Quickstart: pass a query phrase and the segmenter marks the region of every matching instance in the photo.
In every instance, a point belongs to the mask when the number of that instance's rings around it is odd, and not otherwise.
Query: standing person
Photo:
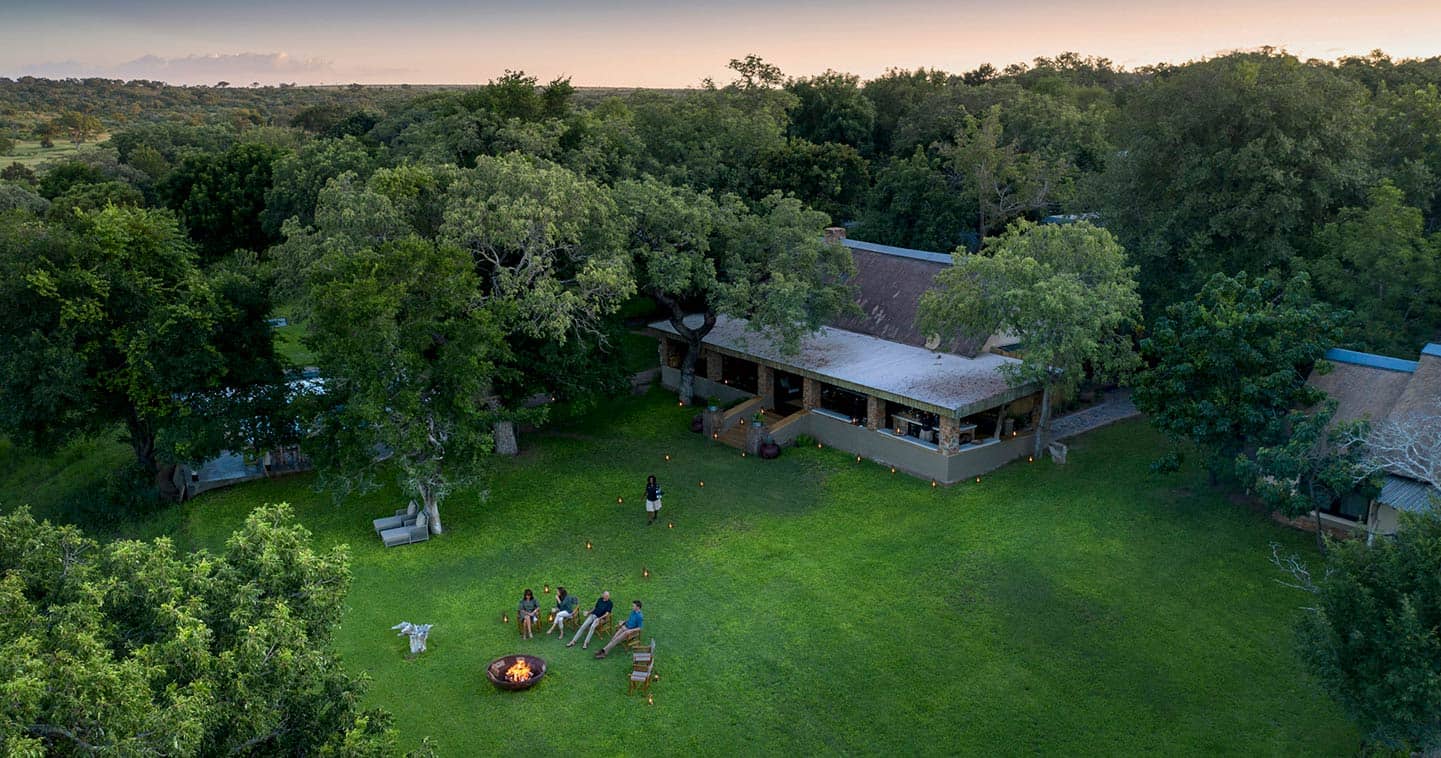
[[[599,660],[607,657],[609,650],[613,647],[640,634],[643,624],[642,605],[640,600],[633,600],[630,615],[613,637],[594,657]]]
[[[562,586],[557,588],[557,604],[554,610],[554,621],[546,633],[548,635],[553,631],[559,630],[559,639],[564,640],[564,621],[574,615],[578,602],[578,598],[568,594],[566,588]]]
[[[270,449],[265,449],[262,460],[263,472],[266,478],[270,478],[271,476],[273,461],[273,457]]]
[[[609,591],[603,591],[593,608],[577,630],[573,639],[566,646],[573,647],[583,632],[587,634],[581,648],[587,649],[595,630],[600,624],[601,620],[611,614],[613,606]]]
[[[529,639],[533,638],[533,629],[538,619],[539,605],[535,598],[531,589],[527,588],[523,592],[523,596],[518,606],[518,623],[522,624],[523,638]]]
[[[658,513],[662,506],[661,501],[663,493],[659,486],[655,475],[650,475],[647,479],[645,492],[646,510],[648,518],[647,525],[653,524],[658,519]]]

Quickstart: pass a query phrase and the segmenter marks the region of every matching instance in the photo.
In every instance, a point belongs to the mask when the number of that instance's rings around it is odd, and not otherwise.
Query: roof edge
[[[1416,361],[1410,361],[1391,357],[1338,348],[1330,348],[1324,355],[1325,359],[1333,362],[1408,373],[1414,373],[1420,364]],[[1438,355],[1441,355],[1441,346],[1427,346],[1438,348]]]
[[[844,238],[837,240],[847,248],[935,263],[949,265],[953,262],[951,255],[943,253],[911,249]]]

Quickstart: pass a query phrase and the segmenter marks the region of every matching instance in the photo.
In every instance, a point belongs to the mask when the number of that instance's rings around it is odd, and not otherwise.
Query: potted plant
[[[717,396],[711,395],[707,401],[707,410],[712,412],[720,410],[720,401]]]
[[[763,459],[774,459],[778,457],[780,453],[780,447],[768,434],[765,440],[760,445],[757,451],[758,455]]]

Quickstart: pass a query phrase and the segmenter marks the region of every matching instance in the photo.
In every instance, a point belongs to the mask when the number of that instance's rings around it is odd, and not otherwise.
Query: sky
[[[833,69],[873,77],[890,68],[926,67],[962,73],[986,62],[998,67],[1068,51],[1104,57],[1127,67],[1190,60],[1268,45],[1305,57],[1329,59],[1381,49],[1396,58],[1441,56],[1441,0],[990,0],[896,0],[885,2],[794,0],[731,0],[701,3],[655,0],[497,2],[483,0],[0,0],[0,76],[95,76],[156,79],[178,84],[373,83],[483,83],[512,68],[546,79],[568,75],[577,86],[688,87],[707,77],[729,82],[726,62],[754,52],[795,77]]]

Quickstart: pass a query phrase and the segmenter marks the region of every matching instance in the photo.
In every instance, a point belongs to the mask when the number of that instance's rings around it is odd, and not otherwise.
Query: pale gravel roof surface
[[[757,358],[786,369],[853,389],[869,389],[964,415],[1034,392],[1036,388],[1012,388],[999,368],[1021,361],[987,352],[970,359],[949,353],[938,353],[918,347],[831,327],[824,327],[816,334],[804,339],[799,353],[785,356],[775,342],[748,328],[745,320],[719,316],[713,330],[702,343]],[[677,334],[667,321],[653,322],[651,328],[669,335]],[[699,315],[687,317],[687,324],[701,324]]]

